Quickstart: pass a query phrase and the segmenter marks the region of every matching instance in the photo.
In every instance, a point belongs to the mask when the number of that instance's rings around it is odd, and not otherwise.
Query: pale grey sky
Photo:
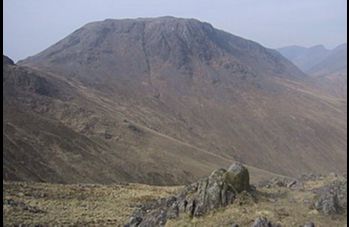
[[[290,45],[312,46],[318,44],[323,44],[329,49],[347,41],[347,24],[346,20],[347,14],[347,0],[214,0],[95,0],[3,0],[4,9],[4,54],[16,61],[35,54],[45,49],[87,23],[108,18],[120,19],[125,18],[168,16],[194,18],[211,23],[213,26],[242,37],[253,40],[267,47],[274,48]]]

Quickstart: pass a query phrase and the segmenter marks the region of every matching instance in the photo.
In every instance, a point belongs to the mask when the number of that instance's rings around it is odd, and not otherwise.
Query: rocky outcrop
[[[198,182],[188,186],[184,190],[179,196],[180,200],[183,201],[183,211],[188,213],[192,216],[199,216],[211,210],[226,206],[227,205],[232,203],[238,193],[249,190],[249,175],[248,171],[244,166],[239,163],[234,163],[228,170],[222,169],[215,170],[208,178],[203,179]]]
[[[341,213],[347,206],[347,184],[346,180],[340,181],[342,180],[336,180],[326,186],[314,189],[313,192],[317,195],[315,200],[313,204],[313,208],[326,215],[333,215]]]
[[[224,169],[219,169],[212,172],[211,175],[185,187],[178,195],[146,204],[141,205],[133,214],[129,222],[126,226],[164,226],[168,218],[169,219],[178,217],[180,213],[186,213],[191,217],[204,215],[206,213],[212,210],[232,204],[238,194],[244,191],[250,191],[249,177],[249,173],[246,167],[239,163],[235,163],[226,170]]]
[[[303,188],[304,186],[302,181],[298,179],[289,178],[281,177],[275,177],[269,180],[265,180],[258,183],[258,187],[264,187],[268,188],[276,186],[279,187],[285,187],[298,190]]]
[[[320,196],[320,198],[316,200],[314,204],[314,208],[319,211],[326,215],[330,215],[337,214],[340,212],[341,208],[339,205],[337,194],[334,194],[328,193]]]

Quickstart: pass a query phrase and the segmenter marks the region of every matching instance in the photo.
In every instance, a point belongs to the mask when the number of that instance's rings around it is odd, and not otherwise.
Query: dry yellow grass
[[[167,187],[151,186],[139,184],[111,185],[83,184],[66,185],[39,183],[4,182],[4,212],[3,216],[4,224],[8,226],[16,224],[70,225],[87,226],[122,226],[127,223],[136,205],[155,199],[176,194],[182,187]],[[240,194],[233,204],[225,208],[219,209],[199,218],[190,218],[185,214],[181,214],[179,218],[167,222],[166,227],[189,226],[231,226],[232,223],[236,223],[240,226],[251,226],[255,218],[262,216],[266,217],[275,224],[278,223],[282,226],[299,226],[311,221],[315,223],[316,227],[344,226],[346,222],[346,213],[338,216],[325,216],[314,210],[305,201],[312,201],[315,195],[310,190],[327,184],[336,178],[330,176],[314,181],[307,181],[304,185],[304,190],[294,190],[284,187],[258,188],[257,195],[257,203],[251,197],[245,194]],[[9,200],[15,201],[17,205],[11,205],[7,204]],[[41,211],[43,212],[32,212],[35,208]]]
[[[34,207],[44,212],[34,213],[17,206],[4,205],[4,212],[3,217],[5,225],[24,224],[77,225],[114,225],[121,226],[128,221],[129,217],[133,210],[134,206],[145,201],[161,197],[165,197],[175,192],[179,187],[160,187],[137,184],[119,185],[98,185],[86,184],[66,185],[39,183],[14,183],[4,182],[4,195],[3,200],[13,199],[17,203],[23,203],[27,206]]]

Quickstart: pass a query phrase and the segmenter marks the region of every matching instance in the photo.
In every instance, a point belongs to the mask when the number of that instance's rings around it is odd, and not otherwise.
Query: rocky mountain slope
[[[128,121],[126,116],[108,109],[103,103],[102,99],[97,99],[86,94],[84,88],[72,84],[62,78],[25,67],[15,65],[8,58],[4,56],[3,81],[3,139],[4,143],[3,158],[3,179],[8,180],[35,181],[65,183],[94,183],[129,182],[145,182],[151,184],[177,184],[191,181],[210,170],[204,170],[218,167],[222,164],[228,162],[228,159],[202,151],[194,147]],[[88,133],[91,127],[96,134]],[[118,135],[112,135],[116,131]]]
[[[158,184],[168,184],[189,182],[235,160],[257,167],[255,176],[270,174],[259,169],[290,176],[310,171],[319,173],[331,171],[340,172],[346,170],[346,102],[313,89],[303,82],[307,76],[277,52],[255,43],[214,28],[209,24],[192,19],[164,17],[143,19],[109,20],[87,24],[51,47],[14,65],[8,65],[3,69],[9,80],[4,80],[3,87],[8,87],[7,100],[4,104],[4,137],[6,149],[4,179],[30,179],[54,182],[92,182],[109,183],[117,180]],[[45,174],[51,171],[38,171],[37,166],[53,169],[51,178]],[[22,72],[29,77],[29,83],[19,83]]]

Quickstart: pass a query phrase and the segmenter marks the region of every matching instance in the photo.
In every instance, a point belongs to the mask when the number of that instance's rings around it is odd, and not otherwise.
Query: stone
[[[173,203],[167,211],[167,218],[169,219],[173,219],[178,217],[179,215],[179,210],[178,203]]]
[[[263,217],[258,217],[254,222],[251,227],[272,227],[271,221],[270,223],[267,219],[268,218]]]
[[[181,212],[186,213],[191,217],[198,217],[203,215],[210,211],[232,204],[236,198],[238,194],[241,194],[240,199],[241,203],[249,202],[254,202],[253,191],[250,190],[249,177],[249,173],[246,167],[239,163],[235,163],[228,168],[228,170],[222,169],[218,169],[214,171],[207,177],[185,187],[178,195],[167,198],[163,198],[153,202],[149,202],[142,205],[134,211],[133,216],[129,223],[129,226],[162,226],[166,224],[167,219],[172,219],[178,217]]]
[[[323,186],[318,188],[312,189],[312,192],[316,194],[317,195],[315,201],[313,201],[312,208],[314,208],[320,212],[326,215],[330,215],[342,213],[343,211],[347,209],[347,180],[345,179],[335,179],[335,180]]]
[[[303,227],[315,227],[315,224],[312,222],[308,222],[310,223],[306,223]]]
[[[165,226],[167,219],[167,214],[166,210],[158,209],[160,210],[155,210],[150,213],[149,215],[145,216],[141,222],[140,222],[138,226],[140,227],[157,226]]]
[[[236,189],[237,192],[239,193],[245,190],[248,191],[250,188],[249,177],[249,173],[247,168],[245,167],[240,163],[236,162],[229,167],[225,175],[226,181],[229,184]]]
[[[137,226],[142,222],[142,218],[140,217],[131,217],[129,221],[129,224],[126,226],[133,227]]]
[[[226,180],[225,176],[226,170],[222,169],[218,169],[213,172],[209,177],[201,180],[197,183],[195,191],[184,195],[185,199],[188,203],[187,210],[191,216],[200,216],[209,211],[221,207],[225,206],[232,203],[235,197],[236,191]]]
[[[292,181],[287,184],[287,187],[290,188],[298,182],[294,180]]]
[[[315,209],[319,211],[326,215],[338,214],[340,211],[340,209],[337,194],[324,194],[326,195],[321,195],[319,199],[315,201],[314,205]]]

